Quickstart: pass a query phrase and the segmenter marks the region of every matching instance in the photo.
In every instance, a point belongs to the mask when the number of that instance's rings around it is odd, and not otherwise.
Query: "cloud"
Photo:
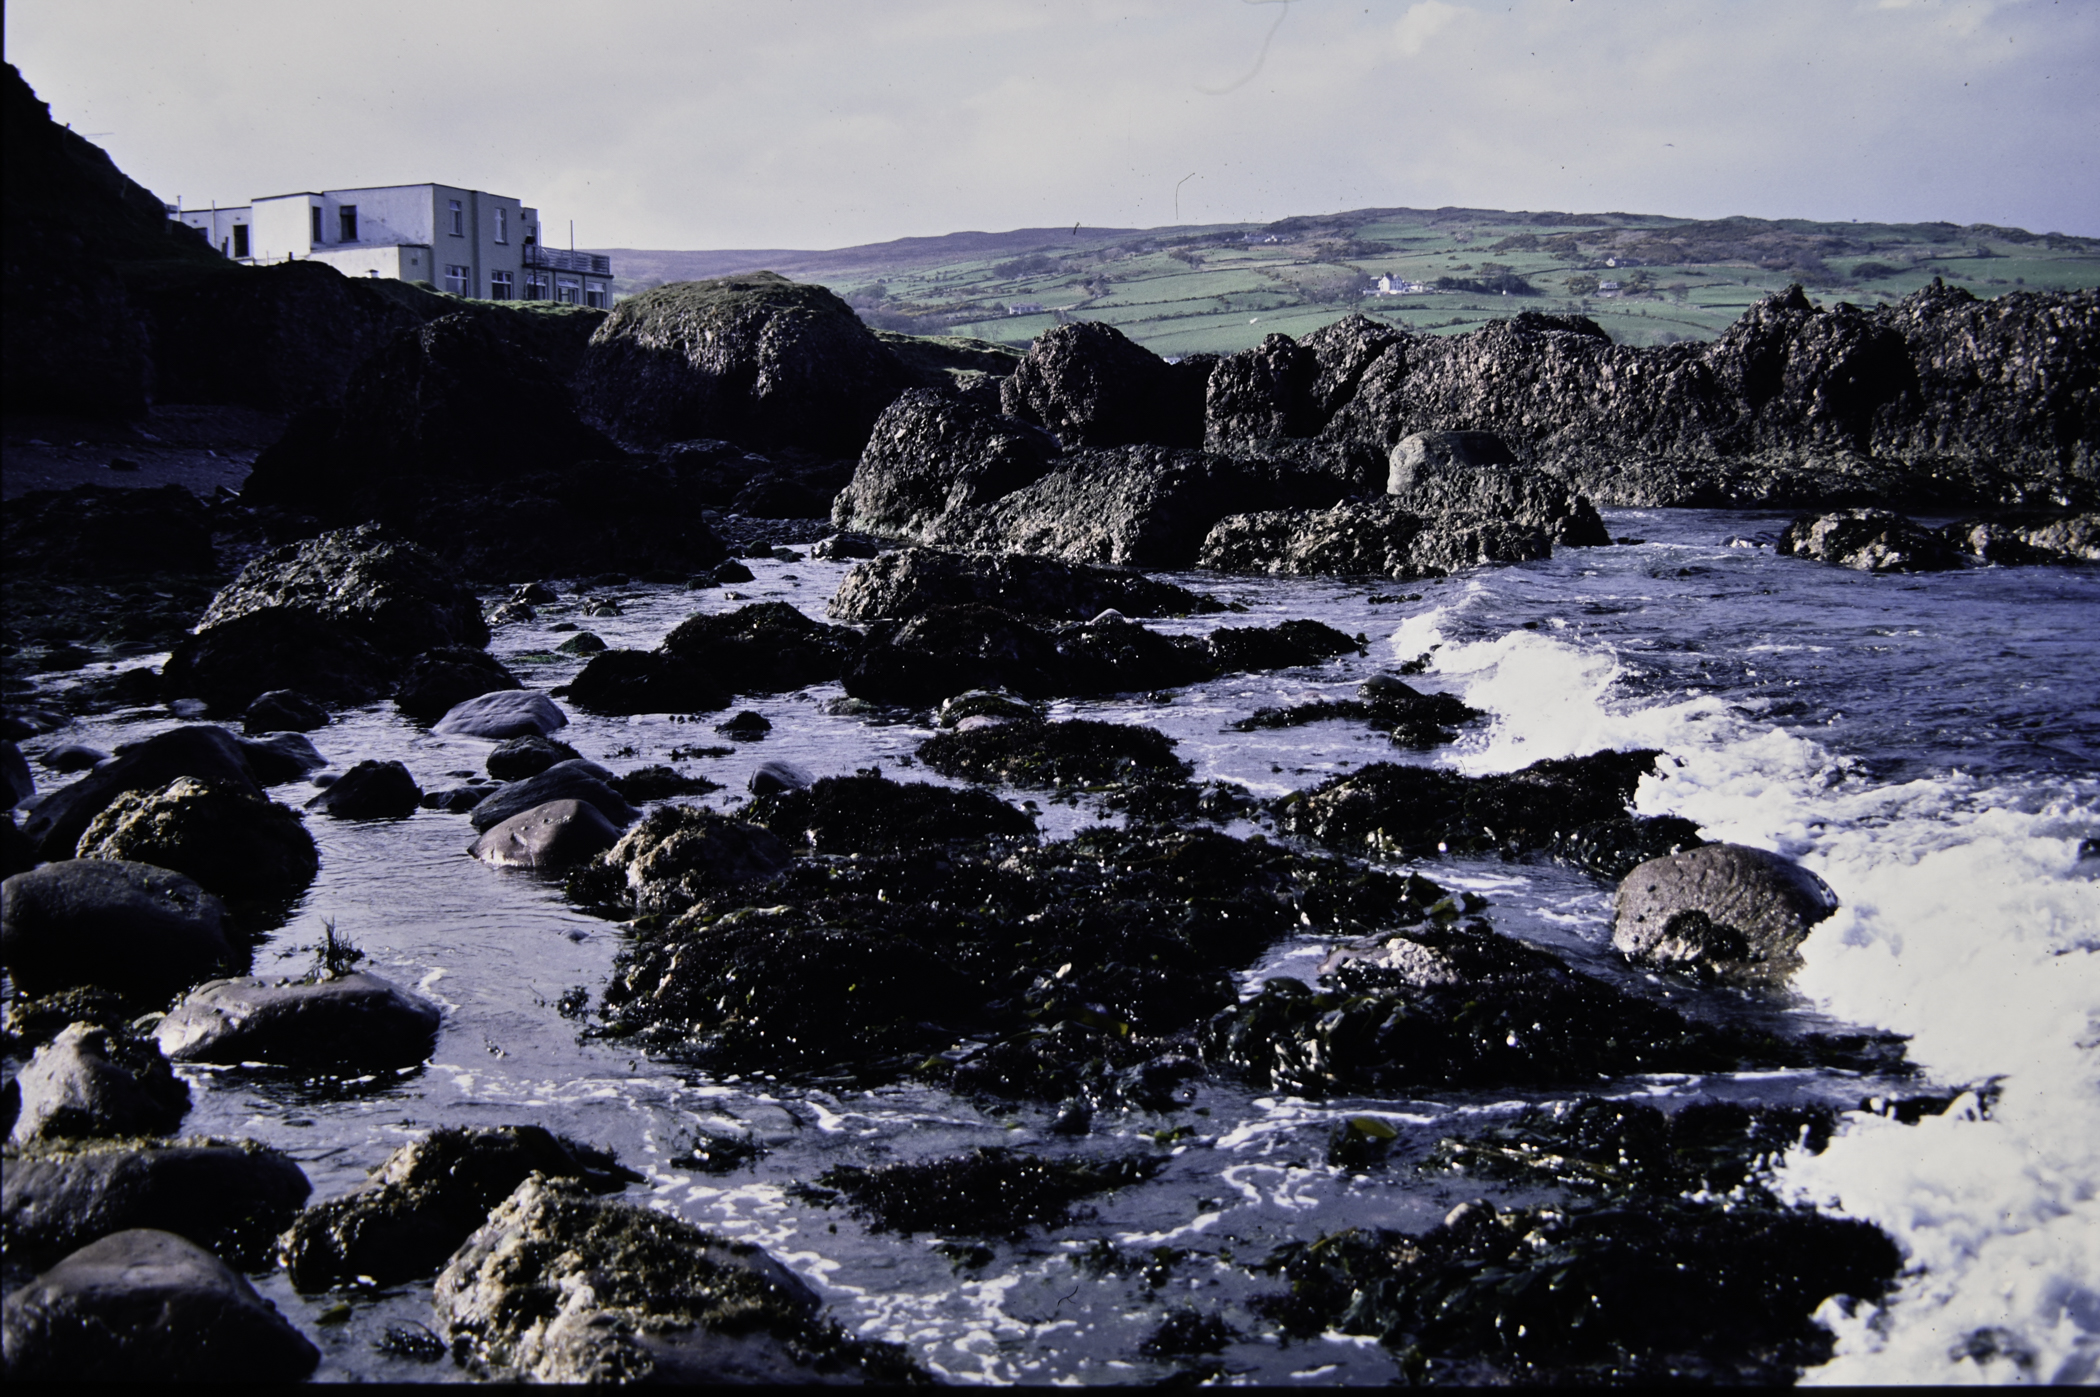
[[[1418,57],[1433,38],[1468,11],[1463,7],[1446,3],[1442,0],[1424,0],[1412,5],[1393,27],[1394,48],[1405,58]]]

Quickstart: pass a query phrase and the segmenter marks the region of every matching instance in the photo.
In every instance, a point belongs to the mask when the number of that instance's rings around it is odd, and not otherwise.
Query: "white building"
[[[610,305],[611,259],[542,246],[538,212],[514,198],[435,183],[293,193],[259,198],[239,208],[171,211],[171,216],[203,233],[222,254],[248,264],[310,259],[327,262],[345,274],[428,282],[455,295],[497,300],[536,299],[603,307]]]

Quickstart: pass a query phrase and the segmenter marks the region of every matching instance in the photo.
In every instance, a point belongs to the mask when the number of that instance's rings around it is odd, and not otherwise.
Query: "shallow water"
[[[1914,1269],[1886,1310],[1828,1311],[1840,1355],[1811,1382],[2091,1377],[2100,1348],[2096,950],[2100,950],[2100,569],[1976,569],[1943,576],[1878,578],[1788,559],[1738,540],[1780,528],[1782,517],[1707,511],[1607,511],[1611,533],[1647,541],[1425,583],[1175,577],[1247,607],[1227,625],[1310,616],[1369,639],[1369,653],[1301,671],[1232,676],[1167,695],[1054,705],[1054,711],[1158,726],[1198,773],[1277,795],[1378,760],[1427,761],[1478,774],[1608,747],[1657,746],[1667,754],[1636,808],[1692,817],[1708,836],[1781,849],[1822,874],[1844,903],[1810,938],[1796,998],[1784,1004],[1677,989],[1689,1011],[1900,1031],[1931,1083],[2001,1087],[1987,1113],[1972,1100],[1912,1127],[1856,1113],[1826,1153],[1789,1159],[1781,1182],[1796,1195],[1878,1223],[1903,1245]],[[1137,1352],[1171,1308],[1193,1305],[1257,1336],[1245,1299],[1277,1285],[1242,1268],[1283,1241],[1354,1225],[1425,1229],[1464,1197],[1524,1195],[1400,1165],[1358,1176],[1325,1165],[1327,1135],[1343,1116],[1378,1114],[1417,1144],[1548,1094],[1304,1102],[1207,1082],[1187,1113],[1103,1113],[1079,1143],[1048,1135],[1041,1109],[1000,1116],[925,1086],[833,1093],[764,1080],[712,1079],[590,1039],[557,1006],[572,986],[602,991],[622,929],[569,908],[556,883],[475,863],[465,817],[425,811],[399,822],[312,821],[324,869],[293,917],[257,954],[257,969],[303,965],[328,919],[383,973],[440,1001],[447,1026],[431,1064],[324,1098],[253,1072],[188,1071],[197,1102],[184,1130],[255,1137],[298,1157],[322,1198],[351,1189],[396,1145],[435,1125],[531,1121],[606,1146],[649,1176],[649,1201],[710,1228],[765,1244],[809,1279],[849,1328],[904,1344],[934,1373],[966,1382],[1145,1381],[1175,1371]],[[934,1157],[985,1144],[1172,1156],[1156,1180],[1090,1201],[1068,1226],[995,1247],[988,1264],[962,1269],[931,1237],[878,1234],[788,1192],[833,1165]],[[821,777],[879,764],[901,779],[941,780],[909,759],[930,728],[827,713],[836,685],[748,702],[775,727],[724,757],[679,756],[678,748],[731,745],[706,721],[573,716],[561,738],[616,770],[662,761],[724,785],[699,802],[730,810],[759,762],[785,758]],[[1612,978],[1632,977],[1608,952],[1610,887],[1554,866],[1445,859],[1422,866],[1427,877],[1489,897],[1488,920]],[[1349,695],[1364,676],[1426,654],[1420,687],[1449,689],[1493,715],[1448,749],[1409,754],[1349,721],[1241,735],[1227,726],[1261,706]],[[372,1342],[390,1322],[430,1322],[428,1285],[300,1298],[278,1273],[261,1284],[325,1349],[322,1379],[456,1380],[461,1371],[382,1355]],[[568,599],[497,633],[491,649],[534,686],[564,683],[581,663],[552,653],[567,619],[617,645],[650,646],[687,613],[741,605],[722,592],[639,586],[615,591],[625,615],[587,618]],[[492,743],[428,735],[379,703],[311,736],[339,769],[365,757],[400,758],[426,788],[480,768]],[[1239,1380],[1308,1385],[1388,1381],[1398,1369],[1372,1341],[1337,1336],[1290,1346],[1250,1337],[1220,1355]],[[1891,1086],[1834,1072],[1622,1079],[1609,1094],[1856,1103]],[[786,600],[819,617],[846,564],[753,560],[744,598]],[[768,1152],[745,1168],[714,1177],[670,1165],[702,1130],[750,1132]],[[130,740],[172,720],[143,710],[75,723],[23,747]],[[1186,1254],[1153,1277],[1094,1273],[1081,1258],[1101,1238],[1128,1252],[1170,1247]],[[1325,943],[1283,944],[1243,979],[1314,974]],[[1006,792],[1038,803],[1045,838],[1103,818],[1040,792]],[[1995,1359],[1949,1358],[1975,1331],[1996,1327]],[[1207,632],[1220,618],[1196,616],[1156,627]]]

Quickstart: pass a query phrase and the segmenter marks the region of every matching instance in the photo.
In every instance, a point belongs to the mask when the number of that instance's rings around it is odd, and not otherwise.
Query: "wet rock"
[[[812,777],[799,766],[783,760],[768,760],[756,769],[746,786],[754,795],[764,795],[778,792],[806,789],[811,783]]]
[[[1146,444],[1193,447],[1203,440],[1204,378],[1167,363],[1104,322],[1082,322],[1052,327],[1034,341],[1020,364],[1000,384],[1001,409],[1009,416],[1045,427],[1067,446],[1076,448]]]
[[[36,1147],[8,1158],[1,1207],[9,1263],[44,1266],[101,1237],[138,1227],[177,1234],[245,1269],[266,1265],[269,1246],[312,1191],[303,1170],[290,1157],[255,1142],[199,1138],[162,1142],[74,1142]]]
[[[526,779],[539,774],[558,762],[579,759],[579,754],[566,744],[540,734],[533,734],[511,738],[500,743],[489,755],[485,766],[489,775],[497,780],[506,782]]]
[[[112,755],[98,748],[76,743],[68,743],[48,750],[39,759],[39,764],[47,770],[63,774],[68,774],[91,769]],[[30,778],[25,761],[22,765],[21,778]],[[9,744],[16,758],[20,758],[19,749]],[[26,789],[21,799],[27,799],[34,789]],[[9,763],[10,775],[13,764]]]
[[[382,1286],[424,1277],[437,1270],[502,1201],[532,1174],[574,1180],[595,1191],[617,1191],[641,1177],[619,1166],[609,1153],[557,1136],[534,1124],[489,1128],[444,1127],[396,1150],[358,1191],[311,1206],[279,1238],[279,1252],[295,1286],[304,1291],[321,1290],[366,1276]]]
[[[620,828],[633,823],[639,813],[608,786],[614,775],[607,769],[582,758],[556,763],[535,776],[502,786],[468,813],[475,830],[484,832],[512,817],[553,801],[578,800],[596,807],[600,814]]]
[[[160,1048],[173,1062],[254,1063],[309,1069],[373,1070],[417,1064],[429,1056],[440,1025],[440,1010],[432,1003],[368,972],[354,971],[317,980],[292,980],[249,977],[208,982],[189,994],[154,1030]]]
[[[1358,687],[1362,697],[1354,700],[1323,700],[1306,704],[1264,708],[1232,725],[1235,730],[1248,731],[1286,727],[1334,719],[1359,720],[1388,733],[1395,745],[1423,750],[1455,740],[1457,727],[1486,716],[1449,693],[1424,694],[1391,675],[1375,675]]]
[[[34,998],[19,994],[5,1006],[5,1030],[19,1048],[46,1044],[72,1023],[83,1023],[128,1035],[136,1010],[124,997],[112,991],[85,985]]]
[[[465,814],[505,784],[481,778],[476,778],[465,783],[433,788],[424,792],[420,804],[421,808],[439,811],[450,814]]]
[[[723,686],[725,678],[708,667],[655,651],[609,649],[595,655],[567,688],[567,697],[577,706],[600,714],[689,713],[718,710],[728,706],[730,696]]]
[[[1575,493],[1564,479],[1542,471],[1518,467],[1506,444],[1492,434],[1479,432],[1441,432],[1412,434],[1393,448],[1386,493],[1408,510],[1432,519],[1489,520],[1538,528],[1556,543],[1572,546],[1609,545],[1609,535],[1591,503]]]
[[[1153,780],[1184,781],[1193,768],[1171,753],[1176,742],[1153,728],[1089,720],[1043,721],[1031,720],[972,730],[938,733],[918,746],[917,759],[936,772],[956,778],[1028,787],[1091,788]]]
[[[1058,451],[1057,442],[1039,428],[947,393],[910,388],[894,398],[874,424],[853,477],[834,503],[831,519],[839,527],[904,538],[927,538],[949,512],[987,505],[1043,476]]]
[[[423,793],[400,761],[382,761],[367,759],[351,767],[319,794],[306,802],[306,808],[344,819],[403,819],[419,808]]]
[[[128,791],[102,810],[82,835],[75,858],[117,860],[169,869],[187,876],[223,899],[293,897],[310,885],[319,870],[319,852],[297,813],[275,802],[190,777],[182,777],[153,791]]]
[[[1196,564],[1221,571],[1284,575],[1383,575],[1406,580],[1444,575],[1483,564],[1520,562],[1551,557],[1551,532],[1537,525],[1477,516],[1424,517],[1395,499],[1343,503],[1326,510],[1277,510],[1230,515],[1218,521],[1204,538]]]
[[[924,1380],[899,1348],[860,1341],[818,1318],[818,1299],[796,1275],[755,1245],[728,1241],[661,1212],[619,1202],[597,1200],[573,1184],[534,1178],[523,1183],[465,1244],[437,1280],[434,1303],[454,1346],[476,1370],[494,1377],[545,1382],[804,1383],[833,1375],[869,1382]]]
[[[657,764],[643,767],[615,776],[608,784],[620,796],[632,804],[668,799],[679,795],[700,794],[720,789],[720,784],[704,777],[686,775],[669,766]]]
[[[791,864],[793,853],[773,832],[761,826],[687,806],[665,806],[651,811],[600,859],[594,869],[596,890],[604,901],[633,907],[637,913],[677,915],[709,894],[772,878]]]
[[[70,1138],[162,1135],[174,1131],[188,1111],[191,1096],[155,1045],[122,1032],[86,1024],[72,1024],[36,1051],[15,1081],[21,1104],[7,1141],[16,1150],[36,1142]]]
[[[311,698],[295,689],[281,689],[263,692],[242,713],[243,731],[251,735],[280,732],[306,732],[327,726],[331,721],[324,707]]]
[[[520,584],[514,589],[508,600],[522,604],[544,604],[558,601],[559,597],[554,588],[542,582],[533,581]]]
[[[747,742],[761,740],[772,730],[772,724],[760,714],[749,710],[739,713],[726,722],[716,725],[716,731],[737,741]]]
[[[94,985],[144,1001],[158,1000],[233,966],[241,959],[229,941],[225,908],[216,897],[182,874],[146,865],[95,859],[58,861],[9,877],[0,887],[0,949],[17,990],[35,997],[82,985]]]
[[[1616,883],[1624,879],[1637,866],[1652,859],[1700,847],[1706,843],[1695,823],[1677,816],[1628,816],[1580,826],[1559,836],[1551,848],[1555,859]]]
[[[585,863],[620,840],[620,831],[594,805],[570,798],[539,805],[488,828],[468,849],[474,857],[492,865],[551,870]]]
[[[24,831],[48,858],[69,858],[92,819],[125,791],[157,789],[182,776],[196,777],[218,787],[261,797],[262,792],[251,770],[247,751],[235,735],[217,726],[197,725],[176,728],[124,747],[115,760],[47,796],[25,822]]]
[[[303,1378],[318,1365],[319,1351],[231,1268],[194,1244],[168,1232],[137,1228],[110,1235],[79,1250],[6,1298],[4,1328],[7,1377],[12,1381],[197,1382],[290,1382]]]
[[[177,644],[161,674],[161,691],[169,698],[198,698],[216,713],[241,713],[265,692],[293,688],[335,707],[362,704],[383,694],[391,682],[397,662],[333,619],[306,611],[272,607],[250,612],[219,623]]]
[[[1960,557],[1943,537],[1887,510],[1857,508],[1795,519],[1782,533],[1775,552],[1877,573],[1940,571],[1960,567]]]
[[[592,655],[602,652],[608,648],[605,642],[595,634],[585,631],[571,637],[555,647],[558,652],[579,655]]]
[[[36,794],[34,776],[18,746],[11,740],[0,741],[0,794],[6,795],[6,808],[10,811]]]
[[[1319,367],[1314,353],[1284,334],[1269,334],[1256,347],[1222,357],[1210,371],[1206,387],[1204,446],[1216,451],[1256,450],[1275,438],[1302,437],[1316,431],[1321,422],[1311,403],[1312,381]]]
[[[307,773],[328,766],[329,762],[301,732],[275,732],[259,737],[241,737],[239,743],[242,755],[257,783],[265,787],[283,784],[300,779]]]
[[[1832,1354],[1833,1336],[1812,1317],[1828,1297],[1842,1294],[1870,1302],[1889,1292],[1902,1259],[1893,1242],[1869,1223],[1789,1209],[1750,1209],[1672,1200],[1590,1211],[1498,1210],[1484,1202],[1461,1204],[1439,1226],[1420,1236],[1355,1229],[1281,1247],[1268,1263],[1291,1287],[1264,1307],[1293,1338],[1334,1331],[1380,1337],[1415,1381],[1648,1383],[1664,1381],[1785,1385]]]
[[[30,574],[101,579],[114,575],[165,573],[211,573],[216,571],[209,516],[199,499],[184,486],[171,484],[153,490],[85,485],[66,491],[33,491],[7,501],[0,513],[0,533],[11,568]]]
[[[997,723],[1035,719],[1043,716],[1038,706],[999,691],[978,689],[943,699],[936,713],[936,721],[941,728],[959,728],[965,723],[976,719],[976,726],[990,726]]]
[[[733,440],[760,451],[799,447],[837,457],[859,452],[877,416],[909,382],[902,366],[844,302],[821,286],[797,284],[767,271],[705,281],[673,283],[622,301],[594,335],[576,381],[581,415],[620,441],[646,447],[703,437]]]
[[[1161,1171],[1167,1157],[1139,1155],[1097,1160],[1072,1157],[1048,1160],[1001,1147],[981,1147],[965,1155],[867,1168],[851,1166],[835,1167],[819,1177],[818,1185],[843,1195],[856,1212],[870,1219],[877,1231],[931,1231],[946,1235],[1015,1236],[1032,1227],[1055,1228],[1068,1220],[1070,1205],[1078,1199],[1141,1183]]]
[[[2013,518],[1990,520],[1961,520],[1943,527],[1937,532],[1959,552],[1999,565],[2024,565],[2081,561],[2100,561],[2100,514],[2089,513],[2053,519]]]
[[[1837,910],[1837,897],[1821,879],[1793,861],[1767,851],[1730,844],[1712,844],[1646,861],[1631,871],[1620,884],[1614,906],[1613,945],[1623,954],[1642,963],[1690,967],[1731,980],[1758,983],[1783,983],[1799,965],[1798,947],[1813,926]]]
[[[975,688],[1000,688],[1035,697],[1059,692],[1057,676],[1061,666],[1054,639],[1019,615],[986,606],[935,606],[903,621],[878,623],[844,670],[843,681],[848,695],[881,703],[931,705],[952,694]]]
[[[2089,512],[2028,528],[2024,534],[2024,541],[2035,554],[2050,561],[2066,561],[2073,560],[2100,562],[2100,514]]]
[[[804,789],[763,794],[746,808],[745,817],[799,847],[821,854],[896,852],[994,836],[1029,838],[1036,832],[1032,817],[983,790],[955,790],[927,783],[890,781],[876,768],[852,776],[822,778]]]
[[[810,620],[793,607],[776,601],[746,605],[728,613],[692,616],[668,632],[660,648],[663,655],[714,674],[719,685],[739,694],[783,692],[837,679],[859,637],[852,631]]]
[[[1212,631],[1205,640],[1219,669],[1229,671],[1261,671],[1312,665],[1340,655],[1362,652],[1363,643],[1321,622],[1303,619],[1282,622],[1272,627],[1228,627]]]
[[[747,566],[734,560],[722,562],[710,574],[710,586],[729,586],[754,581],[754,575]]]
[[[35,867],[39,859],[37,848],[23,832],[10,811],[0,821],[0,880]]]
[[[1489,431],[1431,431],[1413,433],[1397,442],[1392,449],[1387,489],[1389,494],[1405,496],[1418,491],[1458,485],[1468,476],[1488,468],[1517,465],[1517,458],[1503,438]],[[1447,498],[1435,507],[1447,507],[1454,502]]]
[[[500,604],[489,613],[487,620],[490,627],[499,627],[503,625],[536,621],[539,614],[529,605],[514,601]]]
[[[393,688],[395,705],[417,722],[434,723],[457,706],[493,692],[523,689],[522,683],[499,662],[482,650],[463,647],[447,647],[424,652],[412,661]]]
[[[499,740],[530,736],[544,737],[568,723],[567,715],[545,694],[535,690],[509,689],[484,694],[452,706],[431,730],[442,735],[478,737]]]
[[[827,560],[851,560],[875,558],[883,552],[882,545],[867,537],[841,532],[819,541],[810,548],[809,557]]]
[[[216,595],[199,624],[199,634],[263,609],[298,612],[335,624],[384,653],[404,660],[424,650],[452,646],[479,647],[489,639],[478,601],[459,574],[423,548],[370,525],[331,532],[263,554],[244,567],[235,581]]]
[[[1097,568],[1043,557],[954,553],[914,547],[889,553],[857,566],[845,576],[827,609],[841,620],[858,621],[908,617],[936,605],[982,604],[1032,616],[1074,620],[1090,619],[1109,609],[1133,616],[1196,614],[1224,609],[1215,599],[1128,570]]]

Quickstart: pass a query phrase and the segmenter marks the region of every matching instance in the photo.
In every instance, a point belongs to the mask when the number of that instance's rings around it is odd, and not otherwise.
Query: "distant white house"
[[[1613,280],[1602,280],[1598,282],[1596,295],[1600,298],[1614,298],[1622,295],[1622,287],[1620,282]]]
[[[254,199],[248,207],[170,210],[170,217],[201,232],[225,257],[252,264],[297,260],[325,261],[347,275],[429,282],[446,291],[474,298],[546,300],[600,307],[610,305],[611,259],[542,246],[538,211],[513,198],[436,183],[293,193]]]
[[[1017,302],[1008,304],[1006,311],[1008,316],[1021,316],[1039,314],[1043,313],[1044,309],[1043,304],[1030,302]]]
[[[1427,283],[1409,280],[1389,274],[1379,276],[1372,294],[1379,295],[1407,295],[1428,293],[1431,289]]]

